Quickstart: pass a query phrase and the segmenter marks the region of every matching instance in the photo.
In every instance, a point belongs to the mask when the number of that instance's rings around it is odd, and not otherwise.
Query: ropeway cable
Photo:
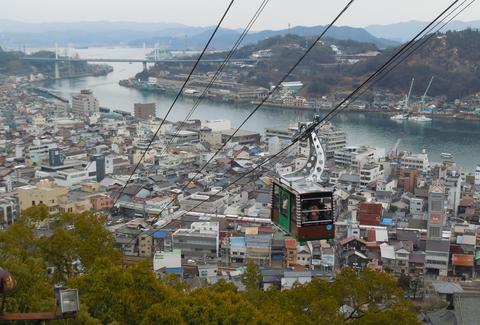
[[[350,100],[352,98],[359,92],[371,81],[376,78],[377,75],[383,71],[397,58],[402,55],[406,49],[416,42],[419,37],[425,33],[431,26],[454,6],[460,0],[456,0],[450,5],[430,23],[423,29],[410,41],[399,49],[395,54],[360,85],[348,96],[343,100],[322,119],[310,125],[304,132],[304,133],[295,138],[289,145],[278,152],[278,153],[267,159],[248,172],[239,177],[223,189],[217,192],[216,194],[222,193],[233,185],[237,183],[242,179],[251,174],[268,163],[270,161],[291,148],[295,143],[308,137],[310,133],[314,131],[316,127],[322,123],[333,113],[339,109],[347,106],[351,103]],[[202,200],[202,201],[178,217],[182,217],[195,209],[209,200]],[[447,22],[449,22],[474,2],[476,0],[472,0],[468,5]],[[445,27],[445,23],[441,28]]]
[[[221,25],[223,21],[233,4],[235,0],[231,0],[229,4],[215,28],[194,65],[186,79],[182,85],[174,100],[165,115],[156,131],[150,140],[147,146],[126,182],[119,193],[114,202],[113,207],[117,203],[131,179],[142,162],[145,156],[154,140],[157,136],[161,128],[178,100],[196,68],[198,65],[211,42]]]

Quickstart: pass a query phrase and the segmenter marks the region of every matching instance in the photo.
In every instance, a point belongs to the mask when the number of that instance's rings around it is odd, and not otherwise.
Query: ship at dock
[[[135,79],[126,79],[119,81],[119,85],[124,87],[137,89],[144,91],[155,92],[165,94],[173,94],[177,92],[177,88],[170,84],[164,84],[150,81],[146,81]]]

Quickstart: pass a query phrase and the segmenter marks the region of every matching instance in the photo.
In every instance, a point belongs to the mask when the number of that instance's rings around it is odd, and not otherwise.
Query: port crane
[[[428,92],[434,79],[434,76],[432,76],[424,93],[421,98],[420,105],[420,109],[422,109],[423,108],[425,104],[425,100]]]
[[[333,239],[335,235],[335,226],[333,189],[320,185],[325,167],[326,156],[320,141],[315,132],[312,132],[299,142],[301,146],[307,143],[309,154],[303,167],[291,173],[282,175],[272,181],[272,197],[271,220],[281,229],[301,242],[325,239]],[[301,136],[311,123],[307,122],[300,122],[295,138]],[[315,116],[315,122],[319,121],[319,117]]]
[[[390,152],[389,155],[390,158],[396,157],[398,153],[398,148],[402,140],[402,137],[401,137],[399,138],[398,138],[394,146]]]
[[[414,78],[412,78],[408,94],[407,94],[403,103],[402,111],[409,111],[409,102],[410,98],[414,83]]]

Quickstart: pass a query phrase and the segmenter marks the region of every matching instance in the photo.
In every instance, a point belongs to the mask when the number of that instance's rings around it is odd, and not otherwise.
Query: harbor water
[[[349,145],[366,145],[385,148],[387,152],[394,146],[398,138],[402,139],[398,149],[419,152],[425,149],[429,155],[430,161],[442,161],[440,154],[447,152],[452,154],[455,162],[468,171],[473,171],[476,165],[480,163],[480,121],[475,121],[436,119],[428,123],[421,123],[409,121],[393,121],[387,116],[365,112],[345,112],[333,119],[334,124],[346,131]],[[132,112],[134,103],[155,102],[157,106],[157,116],[163,117],[173,101],[172,97],[156,93],[145,92],[119,86],[119,80],[129,78],[142,70],[142,64],[112,63],[114,72],[102,77],[86,77],[43,82],[42,87],[54,91],[67,98],[85,88],[91,89],[99,100],[102,107]],[[262,107],[243,128],[264,133],[266,127],[285,126],[300,120],[307,120],[314,116],[314,112],[279,108]],[[255,105],[238,105],[214,103],[204,101],[199,106],[191,118],[206,119],[228,119],[237,127],[253,109]],[[75,50],[82,58],[142,58],[151,50],[128,48],[90,48]],[[194,104],[192,98],[178,101],[168,118],[172,121],[183,120]]]

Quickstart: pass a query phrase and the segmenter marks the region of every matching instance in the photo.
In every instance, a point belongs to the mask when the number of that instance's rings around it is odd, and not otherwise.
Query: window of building
[[[430,227],[429,230],[429,237],[433,237],[437,238],[440,237],[440,228],[438,227]]]
[[[431,203],[431,211],[440,212],[442,211],[442,203],[444,203],[440,200],[432,200]]]

